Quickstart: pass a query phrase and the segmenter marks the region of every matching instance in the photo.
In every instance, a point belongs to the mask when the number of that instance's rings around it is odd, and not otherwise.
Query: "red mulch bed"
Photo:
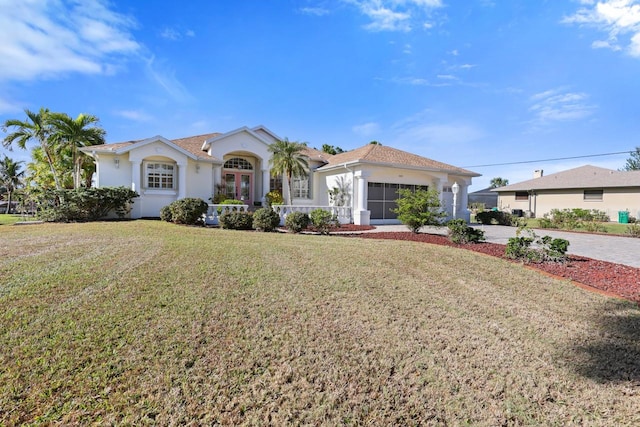
[[[530,264],[530,266],[552,275],[567,278],[592,290],[626,299],[640,304],[640,269],[624,265],[582,257],[570,255],[567,263],[552,263]],[[440,235],[405,232],[380,232],[376,233],[352,234],[348,236],[366,238],[404,240],[420,242],[457,247],[516,262],[504,257],[505,245],[489,243],[471,244],[460,245],[452,243],[447,237]],[[355,228],[349,231],[361,230],[361,228]]]

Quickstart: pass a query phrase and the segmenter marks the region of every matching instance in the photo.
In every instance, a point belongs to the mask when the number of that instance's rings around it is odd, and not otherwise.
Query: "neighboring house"
[[[80,150],[95,159],[97,167],[95,182],[96,187],[113,186],[126,186],[139,193],[131,212],[131,218],[158,217],[160,209],[175,200],[187,197],[197,197],[208,201],[217,191],[224,191],[228,196],[256,206],[263,204],[267,193],[272,190],[280,190],[286,196],[291,190],[294,206],[328,206],[332,203],[351,207],[352,221],[357,224],[398,223],[396,216],[389,210],[395,207],[398,188],[435,188],[439,191],[446,210],[452,212],[453,201],[451,187],[456,181],[460,187],[457,203],[457,217],[467,217],[467,189],[477,173],[389,147],[371,144],[341,154],[331,155],[308,147],[304,153],[308,158],[310,169],[308,176],[295,178],[290,191],[281,177],[271,177],[268,146],[280,138],[262,125],[252,128],[244,127],[224,134],[214,133],[172,140],[157,136],[143,140],[87,147]],[[330,190],[334,190],[334,197],[330,200]]]
[[[473,192],[468,194],[468,201],[469,205],[476,203],[484,204],[485,209],[489,209],[497,207],[498,198],[498,194],[494,192],[492,187],[487,187],[487,188]]]
[[[605,212],[611,220],[617,221],[619,211],[627,211],[634,217],[640,217],[640,171],[618,171],[588,165],[545,176],[541,171],[536,171],[533,179],[492,190],[498,193],[498,209],[510,211],[518,209],[533,217],[540,217],[554,209],[576,208],[601,210]]]

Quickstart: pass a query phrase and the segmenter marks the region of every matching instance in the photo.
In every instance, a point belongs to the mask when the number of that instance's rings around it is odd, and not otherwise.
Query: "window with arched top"
[[[231,158],[224,163],[224,168],[227,169],[251,170],[253,170],[253,167],[251,163],[245,159],[241,158]]]

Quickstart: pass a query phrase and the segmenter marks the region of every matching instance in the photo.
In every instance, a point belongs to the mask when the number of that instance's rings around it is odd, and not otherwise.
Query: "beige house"
[[[618,221],[618,212],[625,211],[636,218],[640,217],[640,171],[618,171],[587,165],[580,167],[546,176],[540,171],[535,171],[533,179],[492,190],[498,193],[498,209],[508,211],[521,210],[526,216],[540,217],[554,209],[578,208],[604,211],[612,221]]]

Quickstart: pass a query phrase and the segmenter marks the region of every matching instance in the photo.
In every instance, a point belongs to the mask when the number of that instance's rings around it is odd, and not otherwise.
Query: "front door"
[[[252,205],[252,174],[244,172],[226,172],[225,174],[226,196],[231,199],[241,200],[245,204]]]

